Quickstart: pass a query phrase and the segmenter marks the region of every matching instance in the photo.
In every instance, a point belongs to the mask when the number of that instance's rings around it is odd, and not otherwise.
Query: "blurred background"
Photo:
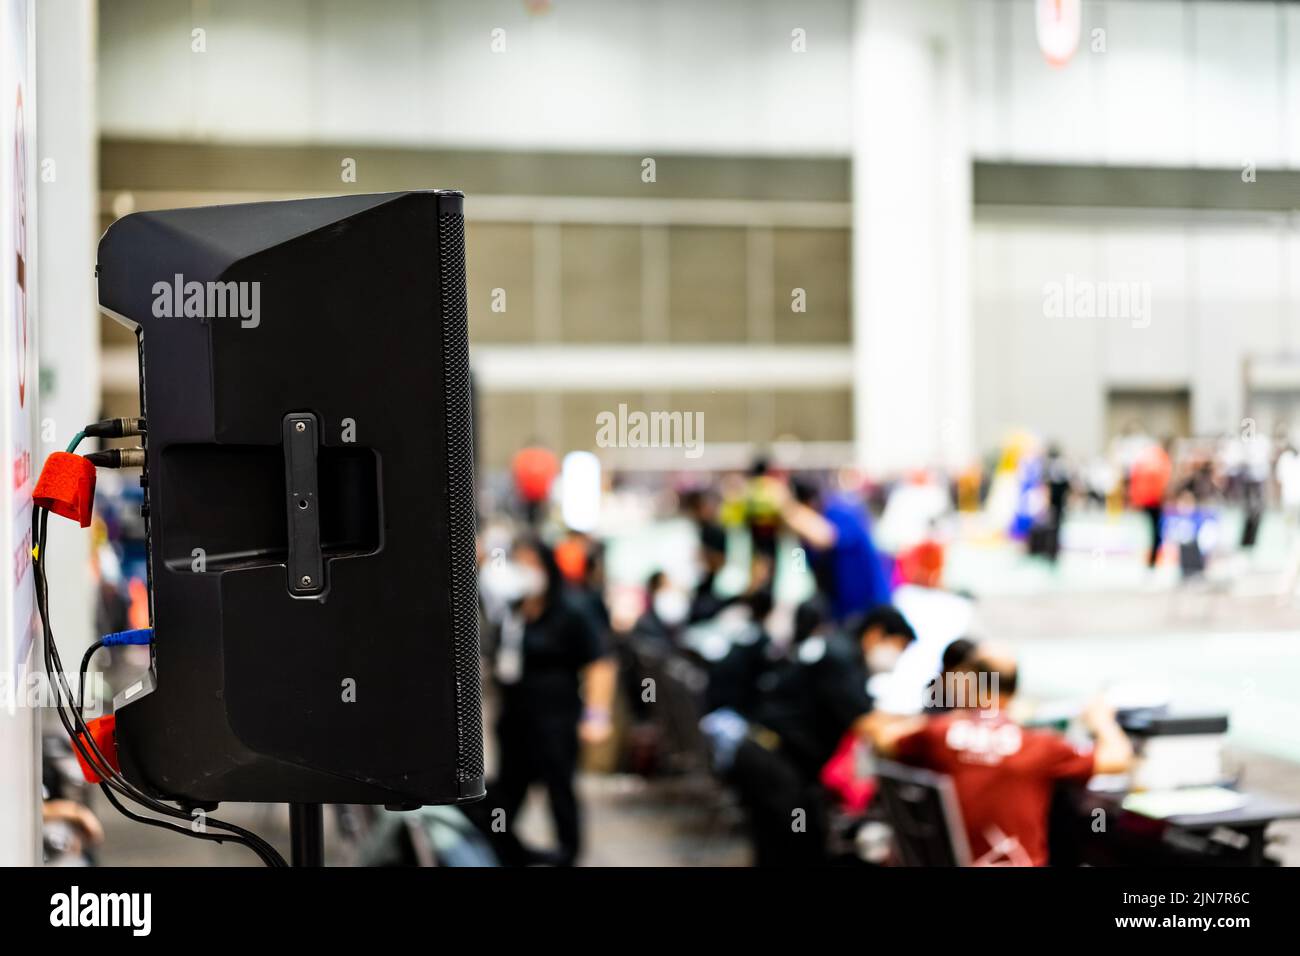
[[[1294,698],[1300,527],[1300,224],[1300,3],[1181,0],[717,0],[523,0],[257,3],[252,0],[49,0],[36,5],[43,403],[58,423],[136,413],[139,379],[134,335],[94,307],[93,246],[113,219],[139,210],[433,187],[465,190],[469,303],[484,570],[533,532],[570,555],[569,582],[599,591],[619,676],[611,737],[587,742],[578,786],[585,808],[583,863],[744,863],[751,859],[740,814],[683,728],[702,716],[637,711],[635,633],[659,589],[739,600],[767,588],[772,607],[744,603],[775,658],[796,640],[796,609],[822,589],[802,537],[775,518],[774,490],[805,483],[861,503],[896,601],[918,630],[924,670],[953,637],[994,638],[1016,649],[1025,696],[1058,705],[1106,690],[1116,704],[1176,701],[1227,715],[1225,773],[1263,793],[1300,799],[1300,707]],[[141,545],[129,488],[109,488],[95,556],[101,579],[69,603],[61,631],[70,645],[143,612]],[[240,862],[237,854],[112,821],[103,862]],[[666,620],[674,648],[688,647],[684,700],[711,670],[683,621]],[[671,414],[661,441],[640,440],[625,425],[636,412]],[[332,826],[335,860],[355,859],[346,814]],[[534,799],[524,827],[545,844],[552,824]],[[65,574],[78,580],[89,556],[62,547]],[[1135,489],[1151,466],[1162,477],[1152,502]]]

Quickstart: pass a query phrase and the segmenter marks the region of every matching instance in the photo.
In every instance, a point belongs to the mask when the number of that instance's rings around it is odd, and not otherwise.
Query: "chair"
[[[876,767],[879,795],[894,835],[896,860],[903,866],[967,866],[971,864],[971,854],[952,779],[945,775],[888,761],[877,760]]]

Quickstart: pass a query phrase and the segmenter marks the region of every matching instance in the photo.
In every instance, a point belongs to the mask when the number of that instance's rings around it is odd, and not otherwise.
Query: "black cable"
[[[222,844],[229,842],[246,845],[244,840],[236,836],[222,832],[212,833],[200,831],[164,820],[144,816],[129,809],[115,797],[111,788],[102,782],[98,785],[107,799],[117,810],[132,821],[173,831],[185,835]],[[271,863],[263,857],[268,866],[284,865]]]
[[[102,438],[115,438],[136,436],[145,434],[147,430],[146,420],[142,418],[118,418],[103,420],[87,426],[74,437],[65,450],[69,453],[74,453],[82,440],[88,437]]]
[[[74,729],[66,714],[60,697],[56,710],[78,753],[103,778],[103,784],[157,812],[190,822],[192,818],[180,810],[149,797],[124,778],[103,756],[80,714],[74,715],[78,727]],[[48,582],[41,567],[38,576],[38,606],[42,613],[47,671],[57,674],[56,696],[61,685],[63,694],[72,699],[49,624],[48,603]],[[269,866],[285,866],[283,858],[261,838],[238,826],[209,817],[206,822],[239,835],[220,834],[219,842],[226,840],[248,846]],[[38,556],[45,543],[48,521],[48,511],[39,516]],[[213,835],[168,825],[179,832],[205,839],[215,839]]]
[[[180,810],[152,798],[125,779],[104,757],[80,714],[73,714],[77,725],[75,731],[64,710],[61,696],[55,708],[77,751],[101,777],[106,785],[154,811],[190,822],[192,818]],[[63,695],[70,700],[71,696],[49,623],[48,602],[48,583],[42,566],[38,569],[38,606],[41,611],[44,633],[47,671],[57,674],[56,695],[61,685]],[[236,825],[209,817],[206,822],[238,835],[221,837],[249,847],[269,866],[285,866],[283,858],[262,838]],[[38,521],[34,514],[34,526],[39,527],[37,556],[45,546],[48,524],[48,513],[43,509]],[[177,828],[177,832],[212,840],[211,835],[197,833],[188,828]]]
[[[75,711],[70,721],[63,701],[73,699],[53,637],[48,604],[48,584],[44,564],[48,525],[48,510],[36,506],[33,510],[33,529],[37,543],[34,560],[37,606],[42,622],[44,653],[47,672],[55,675],[55,708],[78,753],[102,779],[101,789],[113,790],[155,812],[190,822],[192,818],[182,810],[158,801],[130,783],[107,760],[92,737],[81,713]],[[234,842],[248,847],[269,866],[287,866],[282,856],[261,837],[237,825],[211,817],[206,818],[206,824],[228,832],[215,834],[195,831],[188,826],[183,827],[130,813],[114,798],[109,801],[130,818],[202,839]]]
[[[102,639],[94,642],[87,650],[83,656],[79,672],[79,679],[76,711],[84,716],[84,693],[89,663],[96,651],[105,646]]]
[[[73,700],[53,635],[49,612],[48,580],[44,568],[44,551],[47,545],[49,511],[36,506],[33,510],[33,530],[37,545],[34,553],[35,581],[40,615],[42,620],[46,669],[56,675],[56,710],[77,751],[108,786],[154,811],[190,822],[192,818],[181,810],[156,800],[129,782],[107,761],[89,731],[80,708],[73,714],[76,730],[64,710],[63,699]],[[287,866],[282,857],[261,837],[232,823],[209,817],[205,822],[235,834],[221,838],[250,847],[268,866]],[[130,435],[142,433],[145,429],[144,419],[107,420],[86,428],[85,433]],[[187,827],[177,831],[212,840],[212,835],[198,834]]]
[[[143,448],[113,448],[89,453],[83,456],[87,460],[98,467],[115,468],[124,468],[143,467],[145,463],[145,452]]]
[[[135,436],[145,433],[147,429],[145,418],[115,418],[100,421],[85,427],[83,433],[85,437],[108,438],[117,438]]]

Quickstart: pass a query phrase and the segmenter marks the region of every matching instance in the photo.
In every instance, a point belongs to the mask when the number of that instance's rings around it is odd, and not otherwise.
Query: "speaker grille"
[[[448,477],[452,616],[454,639],[458,748],[457,773],[459,782],[473,780],[484,775],[479,665],[478,597],[475,561],[475,499],[473,467],[473,446],[464,249],[464,216],[447,214],[439,217],[439,246],[446,396],[447,470]]]

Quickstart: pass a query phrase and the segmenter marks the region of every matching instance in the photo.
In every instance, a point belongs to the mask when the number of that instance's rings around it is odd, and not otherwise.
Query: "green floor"
[[[1266,515],[1255,551],[1247,556],[1237,549],[1241,514],[1228,508],[1221,517],[1221,551],[1212,559],[1208,582],[1190,588],[1182,583],[1176,565],[1167,559],[1154,573],[1143,564],[1149,531],[1142,515],[1081,511],[1067,524],[1064,553],[1058,566],[1024,556],[1022,547],[993,535],[981,515],[962,519],[947,552],[946,585],[978,596],[984,635],[1013,643],[1020,654],[1025,693],[1042,698],[1077,697],[1105,687],[1137,690],[1142,685],[1164,687],[1180,705],[1225,709],[1231,714],[1231,744],[1300,764],[1300,603],[1278,596],[1293,540],[1279,515]],[[694,533],[687,521],[671,521],[613,537],[610,548],[610,579],[633,587],[658,567],[686,581],[693,575]],[[787,541],[778,554],[778,596],[788,602],[799,600],[811,586],[796,557],[797,542]],[[743,534],[734,534],[725,586],[733,590],[743,586],[747,548]]]

